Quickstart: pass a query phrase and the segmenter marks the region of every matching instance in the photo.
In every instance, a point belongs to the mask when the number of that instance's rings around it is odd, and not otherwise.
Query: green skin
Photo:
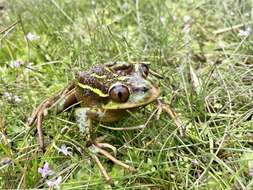
[[[96,120],[100,122],[113,122],[117,121],[128,112],[136,109],[136,108],[144,106],[156,100],[159,96],[159,89],[150,82],[147,77],[143,76],[142,64],[133,64],[125,62],[116,62],[93,66],[90,70],[78,73],[74,82],[68,93],[67,93],[55,104],[58,112],[61,112],[75,104],[80,104],[81,108],[76,109],[75,113],[78,126],[81,132],[89,135],[91,127],[91,120]],[[109,95],[110,87],[119,83],[128,87],[130,94],[128,100],[125,102],[119,102],[113,101]]]

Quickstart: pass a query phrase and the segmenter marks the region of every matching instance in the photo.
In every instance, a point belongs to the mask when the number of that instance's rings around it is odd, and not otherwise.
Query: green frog
[[[81,133],[86,135],[86,139],[88,142],[91,152],[99,152],[116,163],[130,170],[134,171],[135,169],[118,160],[103,148],[110,148],[114,150],[114,147],[110,144],[98,142],[93,138],[92,131],[92,121],[97,121],[103,123],[108,123],[120,120],[120,118],[128,113],[153,102],[159,97],[160,91],[158,87],[149,79],[149,74],[152,73],[147,63],[133,63],[117,61],[92,66],[89,70],[80,72],[76,74],[75,80],[62,91],[42,102],[33,112],[28,122],[29,126],[36,122],[38,131],[40,148],[44,150],[44,144],[42,128],[42,123],[43,117],[47,114],[47,110],[56,109],[58,113],[79,105],[75,112],[76,121]],[[95,153],[92,156],[100,168],[102,173],[109,182],[110,179]]]

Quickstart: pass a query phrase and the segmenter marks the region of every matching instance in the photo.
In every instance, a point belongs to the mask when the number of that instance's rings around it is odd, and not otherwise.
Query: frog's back
[[[77,100],[81,103],[81,105],[85,107],[94,106],[98,105],[102,103],[106,103],[106,98],[104,97],[100,97],[102,96],[97,93],[103,94],[104,96],[106,95],[108,90],[108,86],[105,85],[104,80],[106,80],[107,72],[104,67],[103,67],[96,65],[89,70],[80,72],[77,74],[75,84],[76,82],[76,96]]]

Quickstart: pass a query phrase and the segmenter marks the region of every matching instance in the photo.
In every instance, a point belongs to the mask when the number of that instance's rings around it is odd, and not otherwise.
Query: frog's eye
[[[114,85],[109,91],[110,98],[115,101],[118,102],[126,102],[128,99],[130,94],[129,89],[125,86],[121,84],[117,84],[119,85]]]
[[[148,78],[147,77],[149,73],[149,68],[147,64],[143,63],[141,63],[139,69],[141,73],[141,74],[144,78]]]

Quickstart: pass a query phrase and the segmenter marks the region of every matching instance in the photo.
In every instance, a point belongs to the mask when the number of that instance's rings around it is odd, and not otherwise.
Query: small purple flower
[[[67,147],[64,143],[61,147],[62,148],[57,148],[59,152],[63,153],[65,156],[73,154],[72,153],[72,152],[68,150],[71,150],[71,147]]]
[[[26,36],[26,38],[30,41],[35,41],[40,39],[40,36],[36,35],[37,34],[32,34],[30,31]]]
[[[38,173],[40,173],[44,179],[46,177],[54,174],[53,170],[50,169],[49,166],[48,162],[46,162],[43,167],[44,168],[38,168]]]
[[[14,60],[10,62],[10,67],[13,68],[18,68],[23,64],[25,63],[21,60]]]
[[[182,32],[186,34],[189,34],[191,25],[190,26],[191,17],[187,15],[186,16],[185,15],[183,19],[184,23],[184,28],[183,26]]]
[[[199,162],[195,159],[194,158],[191,162],[193,166],[198,166],[199,164]]]
[[[62,181],[62,176],[60,176],[55,180],[47,180],[46,182],[49,187],[59,187]]]

